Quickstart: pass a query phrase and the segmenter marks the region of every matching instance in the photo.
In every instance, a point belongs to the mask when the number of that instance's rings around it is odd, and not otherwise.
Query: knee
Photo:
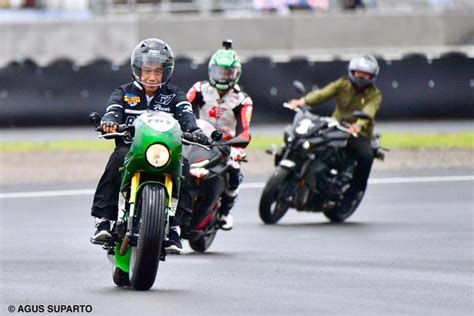
[[[358,158],[358,161],[361,163],[372,163],[373,157],[373,155],[372,151],[364,151],[362,152],[361,152]]]
[[[242,182],[243,180],[243,176],[237,168],[237,172],[230,172],[229,175],[229,188],[228,186],[229,191],[233,191],[237,190],[239,186]]]
[[[371,146],[364,143],[357,146],[352,150],[352,154],[359,164],[364,164],[371,163],[373,159],[373,152]]]
[[[118,168],[122,166],[124,162],[125,157],[129,150],[128,148],[121,147],[117,147],[111,155],[109,159],[108,166],[109,167],[114,168]]]

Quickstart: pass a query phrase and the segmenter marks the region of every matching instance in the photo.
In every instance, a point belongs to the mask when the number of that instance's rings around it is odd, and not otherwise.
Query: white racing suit
[[[187,97],[193,106],[193,110],[197,118],[207,121],[212,124],[214,128],[221,130],[224,134],[224,139],[227,140],[238,138],[244,141],[246,147],[250,141],[250,132],[249,128],[253,109],[253,103],[250,97],[245,93],[241,89],[237,84],[227,91],[225,95],[221,97],[216,88],[206,81],[201,81],[195,83],[187,93]],[[229,179],[227,189],[221,198],[221,206],[219,210],[220,214],[226,216],[234,205],[238,194],[238,188],[243,178],[238,160],[245,157],[244,148],[232,148],[231,153],[231,161],[228,169]]]

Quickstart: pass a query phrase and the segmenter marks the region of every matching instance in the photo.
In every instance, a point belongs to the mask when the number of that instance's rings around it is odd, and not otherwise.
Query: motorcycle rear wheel
[[[338,223],[343,222],[353,214],[356,210],[361,202],[364,195],[365,191],[363,191],[356,194],[356,195],[351,202],[349,207],[345,207],[340,205],[335,209],[326,211],[325,210],[324,215],[332,222]]]
[[[164,237],[165,227],[165,195],[164,188],[158,185],[148,184],[142,190],[137,206],[138,232],[139,235],[136,247],[132,247],[130,263],[130,285],[136,290],[148,290],[153,286],[158,270],[160,254]]]
[[[281,189],[283,188],[289,174],[289,170],[279,167],[278,167],[267,182],[262,193],[261,200],[260,198],[259,213],[260,217],[265,224],[274,224],[278,222],[286,213],[290,206],[290,203],[284,200],[280,193]]]

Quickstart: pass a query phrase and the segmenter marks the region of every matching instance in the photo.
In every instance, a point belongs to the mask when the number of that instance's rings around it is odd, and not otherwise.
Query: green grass
[[[27,142],[23,141],[17,142],[4,142],[0,143],[0,152],[34,152],[63,151],[108,151],[108,152],[112,151],[114,147],[114,141],[96,140],[57,140],[55,141],[51,141]]]
[[[470,149],[474,148],[474,132],[461,132],[457,133],[424,134],[406,133],[386,133],[381,137],[381,142],[384,147],[397,148],[470,148]]]
[[[431,148],[474,148],[474,132],[461,132],[457,133],[424,134],[412,133],[384,133],[381,139],[382,146],[390,148],[410,148],[414,149]],[[269,148],[271,144],[276,144],[278,145],[283,144],[283,136],[262,137],[256,136],[253,138],[250,146],[254,148],[261,149]]]
[[[381,140],[382,146],[394,149],[397,148],[410,148],[414,149],[431,148],[463,148],[474,149],[474,132],[460,132],[458,133],[422,134],[414,133],[384,133]],[[69,151],[92,151],[99,152],[103,151],[108,152],[112,151],[114,145],[114,141],[96,140],[56,140],[58,141],[28,142],[4,142],[0,143],[0,152],[32,152]],[[283,142],[283,136],[254,136],[250,145],[251,148],[259,149],[263,150],[269,148],[272,144],[281,145]]]

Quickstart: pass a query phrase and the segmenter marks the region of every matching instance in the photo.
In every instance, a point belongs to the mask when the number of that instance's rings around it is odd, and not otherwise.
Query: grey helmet
[[[365,87],[374,83],[379,73],[379,67],[378,63],[376,59],[373,55],[368,54],[362,56],[351,59],[349,63],[348,70],[348,75],[353,84],[359,87]],[[360,71],[371,74],[372,76],[370,80],[366,80],[362,78],[357,78],[353,75],[355,71]]]
[[[174,55],[169,45],[165,42],[156,38],[150,38],[142,41],[136,46],[131,55],[130,59],[133,77],[138,82],[142,84],[141,79],[141,74],[142,68],[145,64],[162,65],[163,67],[163,78],[161,83],[156,85],[159,86],[163,85],[168,82],[172,75],[174,67]]]

